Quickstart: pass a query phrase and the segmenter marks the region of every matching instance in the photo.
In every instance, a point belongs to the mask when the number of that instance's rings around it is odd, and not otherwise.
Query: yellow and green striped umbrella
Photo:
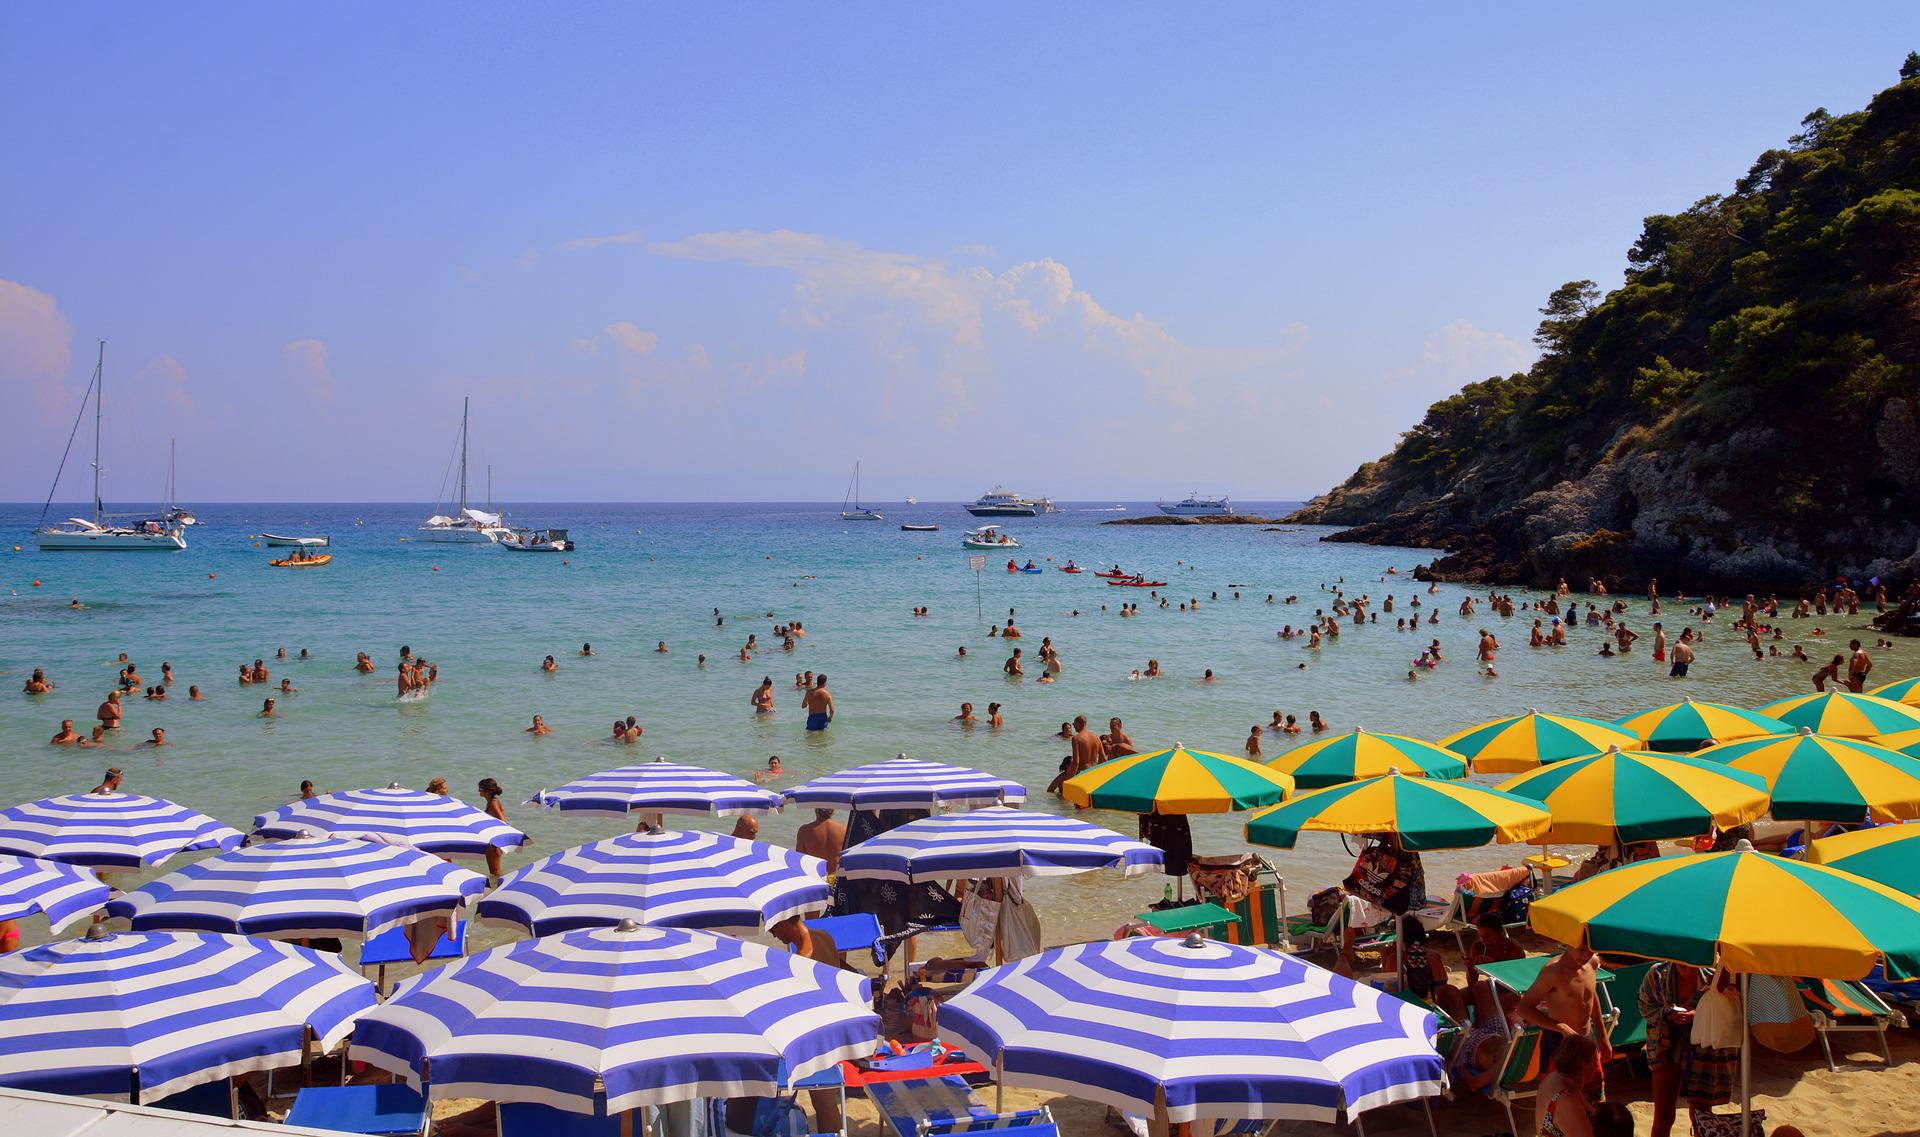
[[[1580,716],[1545,714],[1529,709],[1525,714],[1498,720],[1464,730],[1439,741],[1439,745],[1469,760],[1475,773],[1517,772],[1602,751],[1611,746],[1633,748],[1641,741],[1633,733],[1601,720]]]
[[[1759,710],[1796,728],[1805,727],[1818,734],[1854,738],[1867,738],[1920,728],[1920,709],[1877,696],[1838,691],[1830,691],[1782,699],[1762,706]]]
[[[1920,729],[1906,730],[1891,734],[1877,736],[1871,739],[1874,744],[1904,753],[1911,757],[1920,758]]]
[[[1645,711],[1616,720],[1616,725],[1636,735],[1646,749],[1659,752],[1690,753],[1710,742],[1725,742],[1793,733],[1793,728],[1773,718],[1744,708],[1709,702],[1697,702],[1689,697],[1680,702]]]
[[[1750,822],[1765,812],[1768,800],[1764,780],[1697,757],[1610,749],[1605,753],[1565,761],[1501,782],[1499,790],[1542,803],[1552,815],[1552,827],[1544,837],[1544,842],[1607,845],[1705,834],[1715,825],[1726,828]]]
[[[1817,839],[1808,846],[1806,861],[1866,878],[1910,896],[1920,895],[1920,825],[1883,825],[1878,827]]]
[[[1915,676],[1876,688],[1868,694],[1914,706],[1920,706],[1920,676]]]
[[[1726,743],[1699,751],[1696,757],[1761,777],[1769,789],[1772,816],[1782,821],[1832,821],[1845,822],[1909,820],[1920,816],[1920,760],[1895,750],[1860,740],[1823,737],[1803,728],[1800,734],[1784,738],[1763,738]]]
[[[1534,900],[1529,917],[1534,931],[1571,945],[1705,967],[1720,963],[1732,972],[1842,979],[1863,978],[1882,957],[1892,980],[1920,977],[1920,902],[1885,885],[1824,866],[1757,853],[1744,843],[1736,851],[1661,858],[1618,867]]]
[[[1544,833],[1552,820],[1538,803],[1469,783],[1389,774],[1303,793],[1289,802],[1254,814],[1246,823],[1246,837],[1252,844],[1291,849],[1303,830],[1354,834],[1395,833],[1404,848],[1414,851],[1479,847],[1490,842],[1509,843],[1531,840]]]
[[[1467,777],[1466,761],[1452,752],[1415,738],[1356,729],[1343,735],[1316,740],[1291,750],[1267,762],[1267,766],[1291,776],[1297,787],[1303,790],[1323,788],[1358,779],[1382,775],[1396,769],[1404,774],[1453,780]]]
[[[1228,754],[1188,750],[1178,744],[1169,749],[1127,756],[1103,762],[1063,783],[1062,792],[1067,801],[1078,805],[1138,813],[1181,814],[1230,812],[1279,803],[1292,792],[1293,782],[1286,775],[1246,759]]]

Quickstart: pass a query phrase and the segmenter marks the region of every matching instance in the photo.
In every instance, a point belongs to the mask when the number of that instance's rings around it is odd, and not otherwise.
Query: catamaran
[[[468,436],[469,399],[463,397],[463,412],[459,438],[457,513],[451,516],[437,512],[417,528],[416,540],[433,543],[492,544],[510,532],[500,515],[469,507],[467,498]]]
[[[44,526],[47,507],[43,505],[42,526],[33,533],[41,551],[96,551],[179,550],[187,547],[181,523],[166,517],[141,519],[133,525],[110,524],[101,499],[100,478],[102,467],[102,414],[105,340],[100,340],[96,369],[88,389],[95,411],[95,430],[93,466],[93,491],[94,513],[92,519],[70,517],[64,526]],[[47,502],[49,506],[64,468],[64,455]],[[84,414],[86,402],[84,398],[80,413]]]
[[[1196,491],[1183,500],[1175,503],[1168,503],[1162,500],[1157,505],[1165,515],[1176,516],[1218,516],[1231,515],[1235,512],[1228,497],[1223,496],[1219,498],[1200,498]]]
[[[860,501],[860,463],[856,460],[856,465],[839,518],[844,521],[880,521],[885,519],[879,511],[861,506]]]

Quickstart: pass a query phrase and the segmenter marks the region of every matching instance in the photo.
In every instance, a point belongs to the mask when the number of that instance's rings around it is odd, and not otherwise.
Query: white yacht
[[[885,518],[879,511],[860,505],[860,463],[857,461],[840,516],[842,521],[881,521]]]
[[[512,531],[504,525],[502,515],[469,507],[467,500],[467,464],[469,399],[463,399],[463,412],[459,438],[457,509],[451,515],[436,512],[417,528],[415,539],[421,542],[463,544],[493,544]]]
[[[1225,496],[1218,498],[1201,498],[1196,491],[1183,500],[1175,503],[1168,503],[1163,500],[1158,503],[1159,509],[1165,514],[1172,516],[1194,517],[1201,516],[1220,516],[1231,515],[1235,512],[1229,498]]]
[[[131,525],[112,524],[103,507],[100,490],[104,353],[105,341],[101,339],[96,367],[88,392],[94,403],[95,429],[93,468],[93,491],[94,513],[92,519],[70,517],[64,525],[37,528],[34,534],[39,549],[45,551],[93,551],[180,550],[187,547],[182,524],[168,517],[144,518]],[[64,467],[64,457],[60,470],[56,472],[55,490]]]
[[[974,502],[964,507],[971,515],[985,517],[1032,517],[1042,513],[1055,513],[1059,512],[1049,498],[1024,498],[997,485]]]

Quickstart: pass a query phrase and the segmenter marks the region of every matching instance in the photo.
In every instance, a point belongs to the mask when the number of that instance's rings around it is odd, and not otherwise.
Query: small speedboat
[[[331,563],[331,554],[309,554],[297,553],[290,557],[268,562],[272,567],[293,568],[304,568],[323,567]]]
[[[974,530],[967,531],[963,538],[962,544],[964,548],[975,550],[993,550],[1019,548],[1019,543],[1010,535],[1002,531],[998,525],[986,525]]]
[[[936,524],[903,524],[898,527],[903,531],[914,532],[938,532],[940,527]]]
[[[567,529],[548,528],[544,529],[515,529],[500,538],[498,543],[502,549],[526,552],[571,552],[577,547],[571,539]]]
[[[259,535],[266,547],[299,547],[303,548],[326,547],[330,546],[330,539],[328,535],[306,536],[292,536],[263,533]]]

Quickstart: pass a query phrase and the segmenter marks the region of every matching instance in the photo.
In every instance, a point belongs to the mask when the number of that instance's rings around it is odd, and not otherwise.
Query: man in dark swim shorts
[[[807,712],[806,731],[813,732],[824,731],[833,718],[834,712],[832,697],[826,688],[827,676],[823,673],[816,676],[814,688],[804,697],[803,704]]]

